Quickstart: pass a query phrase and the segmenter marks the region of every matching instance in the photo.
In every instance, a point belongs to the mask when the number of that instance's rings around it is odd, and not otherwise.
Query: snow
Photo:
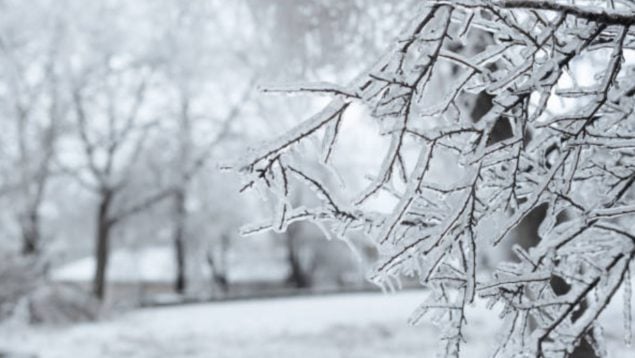
[[[290,271],[286,258],[286,253],[282,250],[273,250],[269,247],[268,254],[262,254],[262,252],[254,253],[248,253],[242,252],[239,254],[234,254],[229,256],[230,263],[227,272],[228,280],[233,283],[262,282],[281,282],[285,280],[289,277]]]
[[[149,247],[137,250],[117,250],[111,253],[107,273],[107,277],[110,282],[170,282],[174,280],[176,270],[173,249],[166,247]],[[80,259],[63,266],[53,271],[52,278],[57,281],[76,282],[88,282],[92,280],[95,268],[95,260],[93,256]]]
[[[107,276],[109,282],[129,283],[146,282],[174,282],[176,267],[173,248],[166,246],[152,246],[135,249],[121,249],[112,252],[109,261]],[[232,282],[278,282],[288,278],[289,269],[283,256],[287,254],[282,250],[274,250],[270,248],[254,252],[229,253],[228,279]],[[89,256],[62,266],[52,271],[52,280],[66,282],[90,282],[94,276],[95,261],[94,257]],[[203,265],[200,269],[205,276],[209,276],[209,266]]]
[[[0,350],[11,349],[26,353],[36,353],[39,358],[59,358],[74,357],[95,358],[118,357],[209,357],[228,358],[275,357],[282,358],[343,357],[352,358],[425,357],[432,356],[438,340],[437,330],[427,321],[417,327],[407,325],[407,319],[426,296],[425,291],[409,291],[388,295],[367,293],[330,296],[242,301],[138,310],[100,322],[64,327],[47,327],[20,329],[13,327],[0,327]],[[493,314],[478,304],[468,316],[470,324],[467,334],[466,357],[487,357],[492,351],[490,347],[496,342],[495,332],[499,323]],[[619,341],[623,335],[616,335],[617,329],[621,328],[621,320],[614,317],[617,311],[609,313],[607,321],[615,324],[606,330],[612,357],[628,357],[627,348]]]
[[[409,292],[391,296],[373,294],[249,301],[139,310],[107,321],[64,328],[39,328],[17,333],[13,330],[0,331],[0,350],[4,347],[16,347],[22,352],[36,352],[40,358],[83,357],[89,358],[108,357],[304,357],[407,357],[431,349],[435,342],[434,331],[427,327],[414,328],[406,325],[407,318],[424,294],[420,292]]]

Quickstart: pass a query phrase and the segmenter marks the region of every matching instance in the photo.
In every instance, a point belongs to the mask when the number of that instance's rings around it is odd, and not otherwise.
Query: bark
[[[219,290],[221,295],[226,295],[229,291],[229,282],[227,276],[227,263],[228,241],[228,236],[223,236],[219,247],[216,248],[220,251],[217,260],[211,248],[207,252],[207,261],[211,271],[212,281],[213,287],[217,287]]]
[[[299,242],[301,230],[297,229],[297,225],[290,225],[285,234],[285,240],[287,251],[287,256],[290,272],[287,282],[294,286],[296,288],[308,288],[312,286],[311,278],[307,272],[303,269],[301,259],[299,253]]]
[[[173,240],[175,252],[176,266],[176,279],[174,285],[175,291],[180,294],[184,292],[187,284],[186,279],[186,229],[186,221],[187,217],[186,204],[188,183],[187,172],[187,168],[191,153],[191,125],[189,96],[186,90],[182,88],[181,93],[180,119],[178,136],[179,138],[179,144],[178,161],[177,165],[179,178],[174,198],[174,227]]]
[[[176,267],[176,278],[174,284],[174,291],[180,294],[184,293],[187,285],[186,278],[186,254],[185,231],[185,221],[186,217],[185,202],[185,194],[184,190],[177,190],[175,197],[175,217],[173,239]]]
[[[26,256],[35,256],[39,255],[40,251],[40,221],[39,215],[36,208],[22,218],[22,254]]]
[[[96,266],[93,284],[93,294],[98,300],[103,301],[106,293],[106,273],[109,256],[109,249],[111,229],[114,223],[110,219],[110,209],[113,199],[115,193],[111,190],[106,189],[101,191],[100,202],[97,215],[96,249],[95,253],[96,261]]]

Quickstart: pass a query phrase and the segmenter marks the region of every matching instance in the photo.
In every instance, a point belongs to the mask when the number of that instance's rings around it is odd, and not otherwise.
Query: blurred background
[[[200,302],[375,290],[364,277],[375,252],[364,237],[327,241],[320,229],[310,224],[294,224],[283,234],[266,233],[248,237],[239,236],[240,226],[272,216],[268,202],[255,194],[240,195],[240,179],[219,169],[264,140],[277,136],[320,108],[326,98],[265,95],[258,90],[262,85],[317,81],[347,82],[373,62],[405,23],[410,1],[338,0],[91,0],[0,0],[0,314],[0,356],[52,354],[33,332],[110,319],[138,307],[172,306]],[[365,168],[363,153],[372,149],[374,130],[359,117],[358,139],[342,144],[350,160],[338,163],[343,173]],[[310,193],[296,192],[293,200],[299,205],[312,200]],[[66,349],[58,356],[73,356]]]
[[[180,306],[188,303],[375,290],[364,278],[375,251],[362,236],[354,243],[325,239],[321,230],[310,224],[293,224],[285,234],[266,233],[242,238],[239,227],[271,216],[271,206],[253,193],[240,195],[240,179],[219,169],[265,140],[275,137],[319,109],[326,98],[264,95],[260,86],[320,80],[346,83],[371,63],[398,33],[408,13],[403,11],[411,1],[337,0],[93,0],[0,0],[0,357],[38,356],[128,356],[107,333],[91,334],[82,324],[104,322],[141,307]],[[358,139],[347,142],[343,151],[351,151],[340,166],[351,169],[364,167],[363,151],[372,150],[373,138],[364,136],[365,123],[360,123]],[[177,314],[182,321],[213,315],[193,326],[204,331],[220,319],[206,309],[203,313]],[[130,352],[147,352],[148,356],[179,356],[184,353],[161,354],[148,346],[143,333]],[[196,335],[183,329],[163,333],[168,338]],[[298,205],[311,200],[311,194],[296,192],[293,199]],[[155,329],[166,326],[151,319],[143,327]],[[315,305],[300,305],[296,313],[303,314]],[[277,322],[287,311],[269,317]],[[209,349],[198,349],[202,356],[210,356]],[[284,326],[290,329],[300,326],[294,321]],[[101,345],[115,348],[104,352]]]
[[[218,169],[260,142],[276,136],[315,111],[324,99],[263,95],[257,88],[267,84],[322,80],[345,83],[371,63],[394,36],[403,19],[404,1],[264,0],[212,1],[149,0],[121,1],[40,0],[30,1],[0,1],[0,106],[1,120],[0,161],[1,243],[3,277],[14,275],[20,289],[13,300],[3,300],[3,315],[10,315],[19,298],[33,289],[45,295],[63,294],[48,291],[78,289],[109,306],[146,304],[161,299],[171,301],[271,294],[288,289],[349,289],[364,286],[363,261],[355,260],[343,242],[325,241],[319,229],[299,223],[285,234],[239,238],[239,226],[270,216],[271,208],[257,197],[239,194],[239,179]],[[307,195],[293,193],[300,204]],[[352,155],[350,166],[361,165]],[[362,256],[373,255],[369,245]],[[348,143],[354,149],[365,143]]]

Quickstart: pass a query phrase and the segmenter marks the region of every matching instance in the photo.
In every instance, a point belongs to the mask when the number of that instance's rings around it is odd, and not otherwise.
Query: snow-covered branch
[[[286,212],[274,215],[277,219],[327,222],[342,235],[354,230],[361,230],[375,241],[381,254],[372,279],[387,290],[398,286],[402,277],[414,277],[431,291],[430,297],[414,315],[414,322],[427,315],[444,322],[445,356],[459,356],[464,338],[465,314],[477,293],[503,306],[506,335],[495,355],[507,357],[524,353],[540,357],[560,356],[575,349],[581,340],[595,341],[597,319],[624,281],[635,253],[632,186],[635,176],[634,114],[632,66],[625,53],[635,38],[630,29],[635,19],[631,9],[618,2],[606,2],[606,7],[554,1],[423,1],[422,9],[382,58],[347,87],[320,84],[283,89],[332,95],[336,98],[326,109],[253,154],[239,166],[250,187],[264,187],[284,202],[281,187],[317,184],[301,166],[311,160],[299,150],[299,144],[313,138],[327,143],[323,157],[332,158],[338,137],[352,135],[340,127],[352,102],[362,104],[380,125],[388,139],[379,168],[369,176],[373,179],[347,203],[339,201],[343,193],[322,183],[314,189],[323,204],[316,209],[280,207]],[[510,252],[489,281],[480,275],[482,259],[496,249]],[[368,211],[365,204],[385,189],[399,200],[388,213]],[[518,245],[513,240],[526,221],[542,209],[547,213],[535,225],[530,244]],[[285,171],[294,172],[302,180],[286,181]],[[273,223],[258,226],[263,230],[286,226]],[[439,174],[439,166],[454,175]]]

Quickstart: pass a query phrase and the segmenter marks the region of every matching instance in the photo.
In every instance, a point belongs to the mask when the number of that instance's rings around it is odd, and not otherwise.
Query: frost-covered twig
[[[432,292],[415,314],[413,322],[427,316],[444,324],[445,356],[459,356],[464,338],[465,315],[476,293],[501,305],[506,331],[495,355],[507,357],[522,354],[559,358],[574,349],[582,339],[595,342],[597,319],[623,283],[635,253],[635,235],[631,224],[635,211],[632,189],[635,178],[635,116],[633,112],[635,80],[623,56],[635,39],[631,29],[635,15],[615,8],[554,1],[469,1],[422,1],[425,5],[379,62],[346,87],[319,84],[295,88],[301,92],[316,92],[336,97],[326,109],[255,153],[238,166],[250,186],[264,187],[285,202],[281,187],[303,185],[312,186],[322,204],[315,208],[297,208],[274,215],[276,219],[326,221],[343,235],[352,230],[361,230],[376,242],[380,255],[372,280],[389,289],[398,286],[402,277],[415,277]],[[380,167],[372,174],[372,181],[355,195],[344,195],[311,175],[303,166],[310,158],[295,149],[311,138],[323,139],[322,163],[331,163],[340,136],[354,135],[341,126],[352,103],[361,103],[382,126],[382,135],[389,137]],[[537,235],[531,245],[515,246],[512,238],[535,212],[544,207],[546,217],[536,224]],[[480,277],[480,263],[497,245],[507,248],[509,262],[501,262],[490,281]],[[399,200],[386,214],[367,211],[366,202],[385,189]],[[282,183],[281,170],[291,172],[298,180]],[[459,175],[439,175],[439,166]],[[602,69],[589,83],[587,72]],[[276,229],[274,220],[258,228]]]

